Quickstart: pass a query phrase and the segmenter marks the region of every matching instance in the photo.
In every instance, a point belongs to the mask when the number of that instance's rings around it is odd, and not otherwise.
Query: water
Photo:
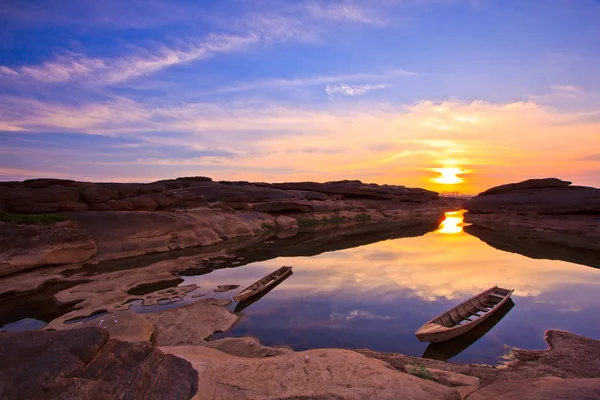
[[[324,240],[323,234],[301,233],[292,238],[268,241],[238,252],[234,259],[210,260],[206,265],[190,269],[187,274],[203,274],[177,278],[152,286],[137,286],[130,289],[144,293],[176,285],[198,284],[199,288],[179,301],[168,305],[143,306],[140,301],[131,303],[131,310],[141,313],[182,306],[205,298],[230,298],[242,288],[219,293],[212,292],[220,285],[239,285],[243,288],[284,265],[294,265],[294,273],[266,295],[240,312],[241,320],[231,330],[214,336],[256,336],[264,345],[288,345],[297,350],[328,347],[362,348],[420,356],[424,354],[463,363],[471,362],[495,364],[505,351],[505,345],[531,349],[546,349],[543,333],[549,329],[561,329],[600,340],[600,321],[597,317],[600,269],[568,262],[529,258],[518,254],[498,250],[463,231],[462,214],[450,213],[440,227],[431,226],[398,227],[393,224],[369,233],[362,230]],[[494,321],[462,339],[440,346],[430,346],[417,340],[414,333],[422,324],[466,298],[494,285],[515,289],[513,306],[497,313]],[[77,304],[60,305],[48,300],[56,292],[86,281],[49,283],[34,294],[12,295],[2,299],[0,324],[3,330],[15,331],[41,328],[44,324],[74,308]],[[156,261],[152,255],[106,264],[105,270],[91,267],[70,271],[69,275],[80,273],[86,280],[122,269],[134,270]],[[572,254],[572,250],[537,248],[536,257],[542,257],[548,251],[561,257]],[[586,262],[597,260],[594,254],[580,258]]]
[[[250,335],[256,337],[265,345],[288,345],[297,350],[328,347],[363,348],[421,356],[428,346],[415,338],[414,333],[422,324],[460,301],[494,285],[517,289],[513,295],[515,306],[484,335],[451,359],[458,362],[496,363],[505,350],[505,345],[531,349],[546,349],[543,333],[549,329],[561,329],[600,340],[600,322],[597,318],[597,308],[600,304],[597,294],[600,288],[600,269],[559,261],[531,259],[520,255],[497,250],[462,230],[462,215],[450,215],[438,230],[419,237],[388,240],[344,250],[329,252],[310,257],[283,257],[230,269],[217,270],[207,275],[185,278],[183,285],[194,283],[203,288],[215,288],[219,285],[234,284],[244,287],[283,265],[294,265],[294,274],[261,299],[243,310],[240,322],[229,331],[214,337]],[[219,297],[230,297],[238,292],[221,293]]]

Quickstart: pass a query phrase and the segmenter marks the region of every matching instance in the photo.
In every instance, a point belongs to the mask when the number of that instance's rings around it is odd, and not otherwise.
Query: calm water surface
[[[600,269],[566,262],[536,259],[498,250],[463,231],[461,212],[447,213],[447,218],[437,230],[418,237],[385,240],[348,249],[326,252],[312,257],[282,257],[270,259],[275,254],[314,254],[328,249],[345,247],[349,242],[318,245],[320,239],[316,236],[315,247],[299,247],[284,241],[268,242],[240,253],[221,264],[209,261],[213,266],[228,267],[208,273],[206,268],[198,270],[205,275],[186,276],[180,285],[196,284],[200,287],[179,302],[167,305],[145,306],[133,302],[132,310],[143,313],[185,305],[199,300],[191,295],[205,293],[206,297],[229,298],[238,293],[240,288],[219,294],[212,291],[220,285],[238,285],[245,287],[283,265],[293,265],[293,274],[274,289],[241,312],[241,321],[230,330],[214,337],[250,335],[256,337],[265,345],[288,345],[297,350],[328,347],[362,348],[420,356],[424,354],[460,362],[497,363],[498,357],[505,353],[505,345],[531,349],[547,348],[542,336],[547,329],[561,329],[600,340],[600,321],[597,317],[597,310],[600,305]],[[504,317],[478,331],[459,340],[435,347],[418,341],[413,334],[422,324],[466,298],[495,285],[515,289],[513,308],[503,311]],[[17,307],[22,311],[18,321],[4,325],[1,330],[41,329],[45,324],[33,315],[41,303],[27,297],[29,303]],[[121,261],[119,268],[136,268],[157,261],[152,257]],[[376,233],[359,235],[349,243],[364,243],[382,237],[395,237]],[[69,311],[58,306],[49,310],[46,317],[52,319]],[[17,309],[4,312],[12,322]],[[420,228],[414,234],[426,232]],[[303,240],[300,234],[294,237]]]
[[[205,289],[227,284],[246,286],[283,265],[294,265],[294,274],[261,299],[243,310],[240,322],[231,330],[215,337],[251,335],[258,338],[264,345],[288,345],[297,350],[328,347],[363,348],[421,356],[428,346],[415,338],[414,333],[422,324],[460,301],[494,285],[516,289],[513,297],[515,305],[490,331],[451,360],[458,362],[496,363],[505,350],[505,345],[533,349],[544,349],[543,332],[549,329],[562,329],[600,340],[600,321],[597,317],[600,270],[567,262],[532,259],[516,254],[499,251],[462,231],[460,214],[450,215],[438,230],[420,237],[389,240],[350,249],[324,253],[313,257],[283,257],[229,269],[217,270],[207,275],[187,277],[182,285],[194,283]],[[225,298],[234,296],[239,290],[217,294]]]

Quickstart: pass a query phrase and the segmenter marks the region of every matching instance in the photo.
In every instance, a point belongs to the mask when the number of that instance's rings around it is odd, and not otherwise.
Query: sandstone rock
[[[110,334],[111,339],[129,342],[139,342],[150,341],[154,328],[143,316],[128,310],[100,316],[88,321],[77,324],[64,325],[70,329],[77,329],[85,327],[95,327],[107,329]]]
[[[274,213],[289,212],[298,212],[303,213],[315,211],[315,207],[309,202],[304,200],[298,200],[296,201],[289,200],[285,201],[275,201],[256,203],[252,205],[252,210],[260,212]]]
[[[56,185],[60,186],[69,187],[78,187],[86,184],[82,182],[77,182],[72,180],[68,180],[51,178],[40,178],[38,179],[31,179],[23,181],[23,186],[31,188],[45,188]]]
[[[108,205],[115,211],[133,211],[134,207],[133,203],[128,199],[130,198],[124,198],[126,199],[116,200],[109,200]]]
[[[528,379],[547,377],[572,378],[597,378],[600,374],[600,341],[583,337],[564,331],[551,330],[546,332],[546,340],[551,348],[547,350],[526,350],[512,348],[506,356],[507,362],[500,368],[476,364],[464,365],[435,360],[414,357],[393,353],[381,353],[370,350],[357,350],[361,354],[387,362],[394,368],[401,371],[408,365],[417,362],[422,364],[428,369],[438,369],[476,377],[480,379],[483,386],[492,382],[529,378]]]
[[[360,181],[336,181],[323,183],[309,182],[278,183],[270,184],[269,187],[287,190],[302,190],[337,195],[342,195],[346,197],[368,198],[412,202],[425,202],[438,199],[439,195],[435,192],[417,188],[407,188],[403,186],[365,184]]]
[[[471,213],[494,213],[511,212],[524,214],[528,213],[554,215],[577,214],[600,214],[600,189],[576,186],[567,186],[571,183],[553,179],[548,180],[532,180],[493,188],[469,200],[464,207]]]
[[[468,400],[486,400],[490,399],[499,400],[545,400],[549,399],[558,400],[591,400],[600,398],[600,378],[574,379],[563,379],[551,377],[536,379],[524,379],[498,382],[482,387],[468,395]]]
[[[96,185],[83,188],[80,192],[83,201],[87,203],[104,203],[110,200],[115,200],[120,198],[119,188],[113,187],[108,187],[105,185]]]
[[[244,236],[266,235],[260,224],[265,223],[274,224],[274,218],[265,214],[253,213],[229,213],[206,209],[199,209],[182,212],[145,212],[141,211],[129,212],[94,212],[76,213],[72,215],[80,224],[94,239],[98,247],[97,260],[112,259],[156,252],[162,252],[190,247],[211,245],[226,239]]]
[[[156,345],[163,346],[188,345],[196,345],[201,344],[216,332],[227,330],[240,318],[223,307],[227,305],[232,301],[228,300],[205,299],[182,307],[168,309],[152,313],[145,314],[145,318],[154,325],[154,333],[153,340]]]
[[[173,194],[171,195],[167,195],[160,193],[152,193],[147,195],[158,204],[159,208],[163,209],[178,205],[182,203],[183,199],[180,197]]]
[[[140,211],[152,211],[158,209],[158,204],[154,201],[152,197],[148,195],[139,195],[141,196],[136,196],[126,199],[131,202],[133,206],[133,210]]]
[[[275,223],[276,221],[277,225],[285,229],[293,229],[298,227],[298,223],[296,219],[292,218],[281,215],[276,218]]]
[[[480,386],[480,379],[476,377],[438,369],[428,368],[426,370],[431,377],[433,381],[450,387],[463,386]],[[409,364],[404,367],[405,372],[414,375],[418,376],[418,374],[422,372],[420,368],[413,364]]]
[[[120,196],[122,198],[126,198],[135,196],[139,195],[142,191],[142,189],[143,185],[134,183],[132,184],[120,184],[117,186],[119,190]]]
[[[46,187],[18,187],[12,188],[6,192],[6,209],[12,212],[28,214],[37,213],[45,213],[71,211],[84,211],[89,208],[86,204],[79,202],[79,193],[77,187],[52,186]]]
[[[299,353],[294,352],[266,358],[245,358],[233,356],[204,346],[175,346],[161,348],[164,352],[182,357],[191,362],[198,373],[201,386],[194,399],[344,399],[352,400],[365,399],[383,400],[388,399],[411,399],[460,400],[457,390],[390,369],[385,363],[365,357],[353,351],[334,349],[311,350]]]
[[[492,188],[480,193],[481,196],[500,193],[504,192],[508,192],[518,190],[536,189],[549,188],[560,188],[570,186],[572,182],[567,181],[563,181],[559,179],[555,178],[547,178],[543,179],[531,179],[523,181],[518,183],[514,183],[502,185]]]
[[[269,347],[261,345],[257,339],[250,337],[244,337],[240,338],[225,338],[209,342],[205,344],[206,347],[218,350],[231,355],[246,358],[260,358],[271,357],[284,354],[293,353],[292,349],[288,347]]]
[[[8,400],[16,399],[103,399],[116,398],[136,400],[155,399],[188,399],[197,391],[198,383],[197,374],[188,362],[171,355],[166,355],[148,343],[127,343],[116,340],[109,340],[107,331],[96,328],[85,328],[62,332],[42,332],[36,331],[16,333],[8,333],[0,332],[0,398]]]
[[[54,265],[76,263],[86,260],[96,253],[96,245],[90,235],[82,229],[76,221],[65,221],[50,225],[13,225],[0,222],[0,276],[45,265]]]
[[[92,203],[94,204],[90,204],[89,207],[90,211],[113,211],[113,209],[109,204],[105,203]]]

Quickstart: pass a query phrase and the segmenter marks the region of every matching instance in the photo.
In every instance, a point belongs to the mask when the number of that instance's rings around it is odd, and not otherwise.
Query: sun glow
[[[445,215],[445,219],[441,223],[439,228],[436,232],[444,234],[456,234],[462,232],[464,224],[463,219],[464,210],[460,211],[446,212]]]
[[[464,182],[464,178],[459,177],[458,175],[466,173],[468,171],[455,167],[448,167],[444,168],[432,168],[431,170],[439,173],[441,176],[430,179],[435,183],[444,184],[458,184]]]

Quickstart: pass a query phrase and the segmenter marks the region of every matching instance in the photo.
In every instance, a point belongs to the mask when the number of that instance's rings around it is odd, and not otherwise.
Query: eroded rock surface
[[[266,358],[246,358],[234,356],[203,346],[175,346],[160,348],[165,352],[189,360],[198,372],[201,388],[193,399],[236,399],[376,399],[410,399],[460,400],[460,395],[456,390],[391,369],[384,363],[348,350],[324,349],[285,354]]]
[[[128,343],[110,339],[107,331],[97,328],[84,328],[76,330],[61,332],[42,332],[0,333],[0,398],[8,400],[17,399],[111,399],[117,398],[138,400],[155,399],[189,399],[196,393],[198,386],[198,377],[196,372],[187,361],[162,352],[148,343]]]
[[[570,186],[570,182],[551,178],[549,179],[532,179],[518,183],[499,186],[488,190],[471,199],[465,204],[465,208],[471,213],[496,213],[504,211],[553,215],[575,214],[600,214],[600,189],[580,186]]]
[[[358,350],[358,352],[366,356],[376,358],[387,362],[398,370],[404,371],[407,365],[418,363],[430,368],[453,372],[480,378],[482,384],[487,384],[492,382],[528,378],[555,377],[564,378],[595,378],[600,377],[600,341],[583,337],[567,332],[555,330],[546,331],[546,340],[550,347],[548,350],[533,350],[511,349],[508,355],[506,363],[499,367],[472,364],[464,365],[441,361],[414,357],[393,353],[382,353],[369,350]]]
[[[68,326],[71,329],[77,329],[85,327],[96,327],[105,329],[109,332],[111,339],[129,342],[140,342],[149,341],[155,328],[141,315],[127,310],[127,311],[118,312],[100,316],[88,321],[80,323],[74,323]]]
[[[600,378],[574,379],[565,379],[550,377],[531,380],[533,379],[525,379],[509,381],[497,382],[474,391],[468,396],[468,400],[545,400],[549,399],[558,400],[595,400],[600,398]]]
[[[467,231],[487,242],[493,241],[499,244],[496,248],[514,248],[515,252],[527,255],[531,252],[526,248],[534,248],[540,243],[556,247],[557,258],[571,262],[569,253],[577,253],[578,249],[600,251],[600,189],[590,187],[570,186],[570,182],[550,178],[548,179],[533,179],[518,183],[499,186],[486,191],[468,201],[463,207],[469,211],[465,215],[465,221],[474,224],[475,228]],[[518,238],[521,243],[513,244],[506,237]],[[590,265],[586,261],[572,261]],[[562,252],[561,247],[566,248]],[[524,248],[523,252],[518,250]],[[487,234],[483,229],[488,230]]]
[[[201,344],[216,332],[228,329],[240,318],[223,307],[230,303],[230,300],[203,299],[182,307],[168,309],[157,312],[145,314],[144,316],[154,327],[154,334],[152,339],[155,344],[161,346],[194,345]]]
[[[206,347],[215,349],[234,356],[249,358],[260,358],[271,357],[284,354],[293,353],[292,349],[288,347],[269,347],[261,345],[259,341],[255,338],[249,337],[243,337],[241,338],[225,338],[209,342],[205,344]]]
[[[0,222],[0,276],[22,271],[46,265],[56,265],[77,263],[88,259],[96,253],[96,244],[88,232],[81,228],[76,221],[65,221],[49,225],[16,225]]]

